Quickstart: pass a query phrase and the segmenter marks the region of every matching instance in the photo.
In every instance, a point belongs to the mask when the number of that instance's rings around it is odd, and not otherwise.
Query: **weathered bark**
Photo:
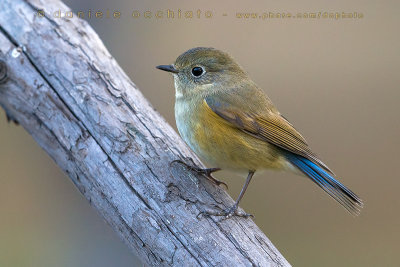
[[[8,117],[22,125],[69,176],[78,188],[133,251],[148,265],[195,266],[290,266],[287,262],[251,219],[233,218],[221,221],[213,217],[196,217],[200,211],[214,205],[224,208],[232,205],[233,201],[225,191],[187,170],[181,165],[169,165],[172,160],[190,157],[200,164],[174,131],[150,105],[108,52],[96,34],[86,22],[78,19],[54,18],[48,15],[59,9],[68,10],[61,2],[45,0],[28,2],[20,0],[0,0],[0,58],[3,62],[0,71],[0,104],[6,111]],[[46,11],[46,17],[37,16],[37,9]]]

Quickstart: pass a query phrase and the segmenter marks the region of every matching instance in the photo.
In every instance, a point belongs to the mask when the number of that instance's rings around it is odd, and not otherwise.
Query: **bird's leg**
[[[219,216],[223,216],[226,218],[228,218],[234,215],[236,216],[248,218],[249,217],[255,217],[251,214],[249,214],[237,211],[239,204],[240,201],[244,195],[247,188],[255,172],[256,171],[249,171],[246,181],[234,205],[229,208],[222,211],[217,212],[213,211],[207,211],[201,212],[198,216],[202,214],[208,215]]]
[[[219,180],[215,179],[212,175],[212,173],[218,171],[222,169],[218,168],[204,168],[204,169],[194,166],[194,163],[192,159],[190,158],[191,162],[192,160],[193,165],[190,165],[181,160],[175,160],[171,162],[171,164],[176,162],[181,164],[183,165],[192,171],[202,175],[212,182],[218,186],[223,185],[228,189],[228,185],[225,183]]]

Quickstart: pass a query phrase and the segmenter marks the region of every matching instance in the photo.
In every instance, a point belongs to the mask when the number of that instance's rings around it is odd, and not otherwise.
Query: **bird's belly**
[[[211,166],[230,169],[242,170],[277,169],[283,168],[287,165],[285,158],[281,156],[277,148],[269,143],[254,137],[232,126],[217,115],[202,108],[185,113],[176,112],[176,120],[178,129],[180,134],[185,141],[200,158]]]

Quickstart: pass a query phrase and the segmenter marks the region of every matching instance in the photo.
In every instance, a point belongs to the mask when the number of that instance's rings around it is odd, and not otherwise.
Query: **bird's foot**
[[[194,164],[194,163],[192,159],[190,157],[190,160],[193,164],[193,165],[190,165],[185,162],[181,160],[175,160],[171,162],[171,164],[175,163],[179,163],[183,165],[192,171],[193,171],[205,177],[213,183],[217,185],[217,186],[224,185],[228,190],[228,185],[225,183],[219,180],[215,179],[212,175],[212,173],[218,171],[222,169],[218,168],[204,168],[204,169],[193,166]]]
[[[245,218],[254,217],[252,214],[249,214],[244,212],[238,211],[238,207],[236,204],[231,207],[224,210],[219,211],[211,210],[203,211],[198,214],[197,217],[198,219],[201,215],[212,216],[220,216],[224,218],[222,219],[227,219],[233,216],[236,216]]]

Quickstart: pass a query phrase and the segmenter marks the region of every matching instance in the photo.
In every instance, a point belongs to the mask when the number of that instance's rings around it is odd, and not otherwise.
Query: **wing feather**
[[[214,97],[207,97],[203,100],[213,112],[235,127],[257,138],[273,144],[283,149],[304,157],[319,165],[329,172],[333,174],[331,170],[312,152],[303,136],[282,116],[279,113],[268,110],[261,113],[251,112],[244,110],[235,109],[228,103],[218,100]]]

